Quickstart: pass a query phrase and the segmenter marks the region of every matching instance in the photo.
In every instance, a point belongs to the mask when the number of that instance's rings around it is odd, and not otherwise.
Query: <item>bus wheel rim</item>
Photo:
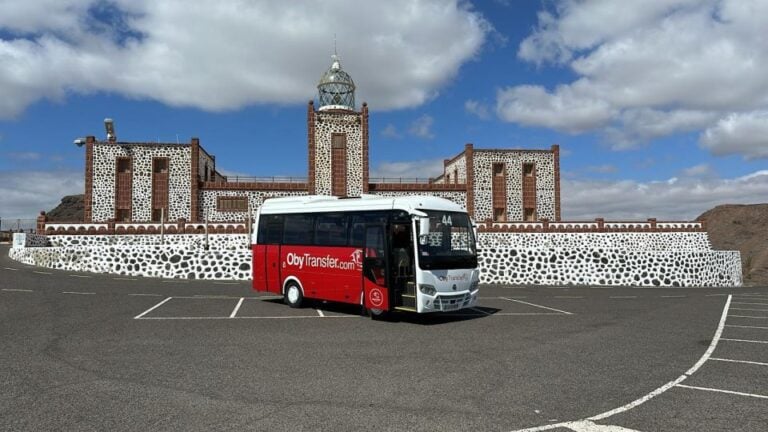
[[[298,291],[298,287],[292,286],[288,288],[288,298],[291,303],[295,303],[298,299],[299,295]]]

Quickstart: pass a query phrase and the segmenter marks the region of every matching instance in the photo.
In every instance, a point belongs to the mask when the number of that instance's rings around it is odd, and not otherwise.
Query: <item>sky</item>
[[[483,0],[299,1],[77,0],[0,0],[0,219],[29,218],[56,206],[64,195],[84,192],[84,150],[72,142],[89,134],[105,140],[103,118],[113,118],[119,141],[186,142],[197,136],[205,149],[216,156],[218,170],[230,175],[307,177],[306,103],[315,98],[318,79],[329,67],[334,49],[356,83],[358,108],[364,100],[370,108],[370,164],[372,177],[427,177],[441,175],[442,161],[460,153],[468,142],[478,148],[549,149],[553,143],[561,146],[562,219],[645,220],[689,220],[719,204],[768,203],[768,34],[764,27],[768,0],[654,0],[634,1],[584,0]]]

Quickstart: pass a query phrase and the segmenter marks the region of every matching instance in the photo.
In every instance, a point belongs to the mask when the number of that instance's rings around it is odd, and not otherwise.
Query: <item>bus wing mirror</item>
[[[429,234],[430,230],[430,222],[429,218],[419,218],[419,235],[422,236]]]

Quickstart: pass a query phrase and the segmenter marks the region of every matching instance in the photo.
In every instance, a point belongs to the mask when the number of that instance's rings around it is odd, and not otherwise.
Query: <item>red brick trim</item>
[[[88,223],[92,222],[92,211],[93,189],[93,148],[95,141],[95,136],[87,136],[86,141],[85,168],[85,180],[84,203],[84,222]]]
[[[199,188],[200,184],[199,159],[201,149],[198,138],[192,138],[190,143],[191,159],[190,181],[191,187],[190,191],[191,195],[190,212],[190,222],[197,222],[200,220],[199,209]]]
[[[316,168],[315,163],[316,157],[315,122],[316,124],[314,107],[312,99],[310,100],[307,107],[307,120],[308,142],[308,183],[307,188],[309,194],[315,194],[316,190]]]
[[[554,186],[555,214],[555,221],[558,222],[561,220],[561,207],[560,184],[560,163],[559,159],[560,155],[559,149],[559,145],[555,144],[551,146],[551,150],[553,154]]]
[[[362,139],[363,176],[363,185],[362,183],[363,193],[369,193],[369,113],[367,104],[365,101],[362,105],[361,115],[362,119],[361,129]]]
[[[466,165],[466,189],[467,211],[470,216],[475,220],[474,208],[475,210],[474,201],[474,149],[472,143],[467,143],[464,150]]]

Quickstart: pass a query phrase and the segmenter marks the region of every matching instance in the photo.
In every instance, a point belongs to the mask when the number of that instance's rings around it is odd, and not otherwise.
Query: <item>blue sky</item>
[[[439,175],[442,160],[456,155],[468,141],[478,148],[548,148],[557,142],[562,148],[563,217],[569,219],[690,219],[718,204],[767,202],[768,190],[768,43],[761,18],[768,15],[768,2],[744,0],[675,0],[632,2],[491,0],[479,2],[421,1],[358,2],[349,1],[241,2],[42,0],[33,2],[12,0],[0,3],[0,178],[0,218],[27,218],[55,206],[63,195],[83,192],[84,151],[71,143],[85,134],[104,139],[103,118],[113,117],[120,141],[186,142],[197,136],[224,172],[260,176],[283,175],[306,176],[306,102],[314,98],[317,80],[330,65],[335,39],[343,67],[356,81],[358,104],[367,101],[371,111],[371,176],[425,177]]]

